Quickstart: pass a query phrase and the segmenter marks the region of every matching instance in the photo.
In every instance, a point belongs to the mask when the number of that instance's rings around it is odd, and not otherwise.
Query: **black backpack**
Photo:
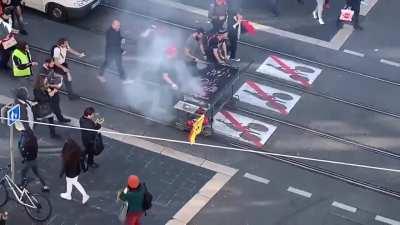
[[[143,209],[145,211],[150,210],[152,206],[153,195],[149,192],[145,183],[143,183],[144,188],[144,192]]]

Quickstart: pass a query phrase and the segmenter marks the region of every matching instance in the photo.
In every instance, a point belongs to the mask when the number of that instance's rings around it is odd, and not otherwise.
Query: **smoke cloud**
[[[123,92],[124,97],[128,102],[129,107],[149,117],[166,122],[172,122],[175,118],[176,112],[173,107],[176,102],[177,96],[177,92],[173,91],[171,87],[163,81],[162,77],[164,71],[160,69],[165,65],[174,67],[176,80],[174,82],[178,84],[179,89],[178,94],[195,95],[202,95],[203,92],[200,78],[193,75],[189,70],[181,57],[183,54],[183,49],[180,47],[184,41],[181,34],[174,33],[162,28],[158,28],[153,25],[142,32],[137,42],[138,47],[135,59],[136,63],[127,75],[134,80],[133,84],[123,85]],[[172,47],[176,47],[178,52],[178,59],[170,61],[166,57],[165,50]]]

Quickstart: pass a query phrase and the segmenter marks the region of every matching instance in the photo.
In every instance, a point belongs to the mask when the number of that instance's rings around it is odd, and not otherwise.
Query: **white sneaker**
[[[106,81],[106,79],[102,76],[97,76],[98,80],[103,83],[107,82]]]
[[[319,18],[317,16],[317,12],[315,11],[314,10],[312,14],[314,19],[315,19]]]
[[[86,204],[90,197],[89,195],[85,195],[84,197],[83,195],[82,204]]]
[[[324,24],[325,24],[323,20],[321,18],[318,20],[319,24],[323,25]]]
[[[124,80],[122,83],[126,85],[127,84],[131,84],[135,81],[133,80]]]
[[[60,197],[66,200],[70,200],[73,198],[69,195],[66,194],[68,193],[62,193],[61,192]]]

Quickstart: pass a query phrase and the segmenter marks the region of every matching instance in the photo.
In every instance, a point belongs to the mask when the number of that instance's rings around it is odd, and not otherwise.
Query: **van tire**
[[[47,14],[54,20],[58,21],[63,22],[67,20],[67,13],[64,7],[60,5],[53,3],[47,7]]]

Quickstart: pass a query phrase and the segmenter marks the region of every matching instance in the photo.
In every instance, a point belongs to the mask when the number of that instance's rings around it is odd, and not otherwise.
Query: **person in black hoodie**
[[[82,155],[81,149],[77,143],[72,139],[68,138],[65,143],[62,150],[62,160],[63,164],[62,169],[60,174],[60,178],[66,175],[66,192],[60,194],[60,197],[66,200],[72,200],[71,192],[72,194],[72,188],[74,185],[82,195],[82,204],[84,204],[89,200],[89,196],[81,184],[79,183],[78,178],[81,172],[81,169],[86,172],[87,168],[85,168]]]
[[[98,164],[94,162],[94,157],[95,139],[97,134],[98,133],[93,131],[81,130],[81,134],[82,142],[85,148],[85,155],[87,155],[87,165],[88,167],[97,168]],[[84,112],[83,116],[82,116],[79,121],[81,129],[82,128],[98,130],[101,128],[101,124],[95,123],[93,120],[95,114],[95,110],[93,107],[89,107],[84,110]]]
[[[38,170],[37,161],[36,162],[38,152],[38,148],[37,139],[32,130],[31,129],[27,129],[21,132],[22,137],[18,143],[18,147],[23,158],[23,162],[24,166],[21,172],[21,181],[20,183],[22,187],[27,180],[27,176],[26,175],[29,170],[31,170],[39,180],[41,182],[43,191],[49,191],[49,188],[40,174]]]

